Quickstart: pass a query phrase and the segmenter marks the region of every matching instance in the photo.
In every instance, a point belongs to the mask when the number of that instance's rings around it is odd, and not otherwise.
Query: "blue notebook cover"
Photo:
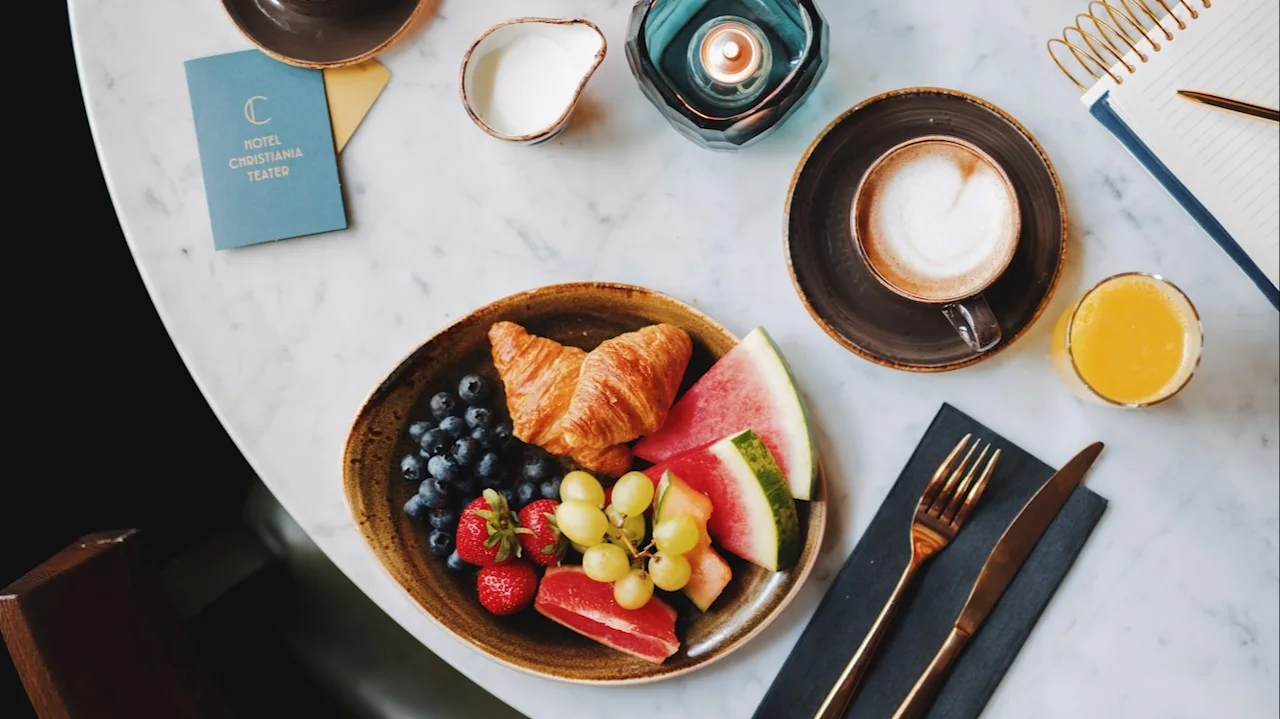
[[[1240,267],[1276,308],[1280,310],[1280,292],[1220,223],[1138,136],[1112,107],[1110,100],[1110,92],[1105,92],[1090,107],[1090,113],[1120,141],[1125,147],[1166,189]]]
[[[342,229],[347,227],[322,72],[290,66],[273,60],[255,49],[186,61],[185,67],[216,250]]]

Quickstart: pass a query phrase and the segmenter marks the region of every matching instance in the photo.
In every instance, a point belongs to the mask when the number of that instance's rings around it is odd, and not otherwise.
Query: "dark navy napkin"
[[[884,719],[891,716],[934,655],[951,628],[992,548],[1014,517],[1055,470],[953,407],[944,404],[864,534],[841,570],[757,710],[756,719],[811,719],[880,611],[909,558],[909,524],[925,484],[959,438],[968,432],[1004,450],[981,502],[955,540],[920,570],[846,716],[861,719]],[[1107,501],[1082,485],[1074,492],[1028,558],[1002,598],[955,664],[927,717],[931,719],[970,719],[979,715],[1106,508]]]

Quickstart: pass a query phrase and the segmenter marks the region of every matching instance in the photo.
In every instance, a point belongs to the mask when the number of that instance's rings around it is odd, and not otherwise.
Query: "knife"
[[[942,646],[894,715],[894,719],[921,718],[929,709],[951,666],[994,607],[1037,543],[1103,449],[1103,443],[1095,442],[1082,450],[1048,480],[1026,504],[996,544],[979,574],[967,601]]]

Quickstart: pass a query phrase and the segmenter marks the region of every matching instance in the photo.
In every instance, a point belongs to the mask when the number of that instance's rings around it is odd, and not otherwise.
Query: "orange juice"
[[[1177,287],[1157,276],[1133,273],[1112,277],[1098,284],[1064,313],[1054,332],[1052,351],[1055,367],[1078,393],[1122,406],[1143,406],[1162,401],[1179,391],[1189,380],[1199,359],[1202,339],[1197,315],[1189,300]]]

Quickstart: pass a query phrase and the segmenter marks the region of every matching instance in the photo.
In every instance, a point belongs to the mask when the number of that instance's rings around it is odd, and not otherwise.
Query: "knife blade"
[[[1026,504],[996,544],[980,572],[967,601],[955,623],[957,629],[972,635],[989,614],[1039,540],[1102,451],[1104,446],[1102,442],[1095,442],[1082,450],[1048,480]]]
[[[997,542],[981,570],[968,598],[944,643],[894,715],[894,719],[907,719],[924,716],[941,686],[950,667],[990,613],[1026,559],[1102,451],[1104,444],[1096,441],[1081,451],[1044,483],[1024,506]]]

